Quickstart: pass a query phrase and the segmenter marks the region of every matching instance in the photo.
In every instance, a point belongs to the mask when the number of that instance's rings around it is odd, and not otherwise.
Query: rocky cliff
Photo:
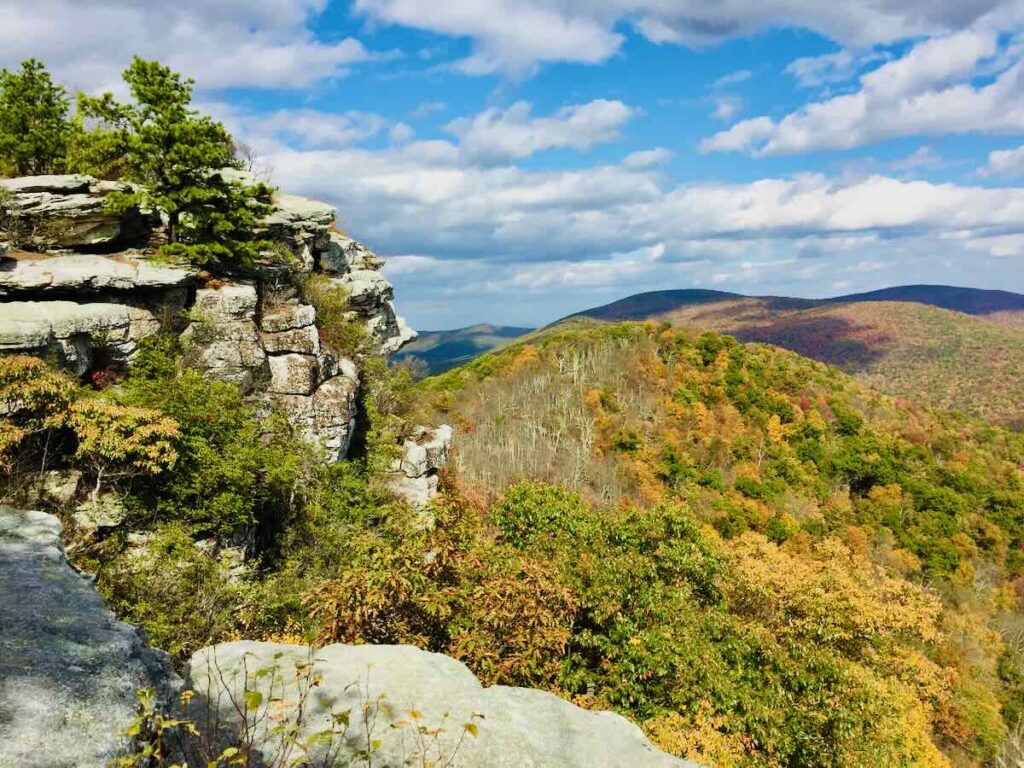
[[[334,227],[335,210],[327,204],[281,193],[273,195],[273,212],[263,221],[261,234],[278,245],[247,278],[214,277],[191,265],[161,261],[156,251],[164,236],[160,214],[135,208],[115,213],[106,197],[128,189],[127,185],[76,175],[0,180],[5,199],[0,219],[0,353],[25,353],[43,356],[80,375],[124,365],[134,356],[141,339],[173,326],[196,363],[213,377],[238,382],[248,394],[281,408],[304,435],[324,446],[331,461],[344,457],[350,441],[359,381],[359,359],[329,350],[321,343],[316,309],[302,300],[299,286],[311,275],[318,274],[346,291],[351,318],[366,327],[374,352],[388,355],[416,336],[394,310],[392,287],[379,272],[384,261]]]

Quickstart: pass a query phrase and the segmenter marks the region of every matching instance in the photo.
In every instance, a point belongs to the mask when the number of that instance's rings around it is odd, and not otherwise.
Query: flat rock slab
[[[54,292],[77,293],[104,291],[126,291],[157,288],[164,289],[187,285],[195,276],[194,270],[158,264],[149,261],[129,258],[79,254],[46,258],[13,260],[0,264],[0,295],[19,293],[44,294]]]
[[[615,713],[588,711],[543,691],[499,686],[485,688],[465,665],[451,658],[407,646],[331,645],[313,652],[313,671],[322,677],[306,704],[303,733],[308,736],[330,726],[331,713],[350,712],[351,722],[340,757],[349,757],[365,747],[367,727],[376,746],[372,764],[386,766],[433,764],[475,768],[697,768],[694,764],[655,750],[638,727]],[[223,724],[239,719],[232,701],[243,701],[242,689],[265,690],[275,678],[288,685],[296,679],[296,663],[306,663],[310,652],[306,647],[239,641],[203,649],[190,659],[188,685],[212,702]],[[282,707],[260,722],[278,725],[300,698],[286,687]],[[423,755],[415,737],[416,726],[443,729]],[[261,724],[264,759],[273,760],[275,737]],[[477,737],[463,734],[465,723],[476,725]],[[369,712],[370,725],[363,723],[363,711]]]
[[[0,506],[0,731],[0,764],[6,768],[101,768],[125,746],[120,735],[132,721],[136,705],[136,689],[162,686],[170,679],[169,668],[161,654],[145,648],[136,629],[113,618],[89,580],[70,568],[60,546],[60,522],[52,515]]]

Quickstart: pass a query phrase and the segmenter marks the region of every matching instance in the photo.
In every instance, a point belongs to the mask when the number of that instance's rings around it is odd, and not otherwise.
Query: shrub
[[[172,466],[178,457],[174,445],[179,434],[177,422],[155,410],[120,406],[98,400],[83,400],[72,405],[68,423],[79,441],[74,456],[89,465],[95,474],[94,500],[98,497],[104,479],[108,480],[139,475],[157,475]]]
[[[165,520],[182,521],[197,533],[225,535],[260,522],[272,527],[289,514],[297,481],[310,463],[310,448],[292,434],[283,418],[272,414],[261,421],[235,385],[207,380],[200,372],[178,364],[173,340],[145,340],[127,379],[116,394],[123,405],[155,407],[178,423],[176,470],[137,490],[138,502]]]
[[[317,323],[321,343],[334,353],[351,358],[365,354],[368,350],[369,335],[364,325],[355,318],[349,304],[348,292],[341,284],[324,274],[313,274],[304,280],[301,287],[302,298],[316,309]]]
[[[550,541],[565,534],[571,535],[580,529],[587,506],[578,493],[541,482],[528,482],[524,481],[510,487],[499,502],[490,509],[491,518],[502,534],[503,540],[517,548],[526,548],[542,540]]]
[[[246,601],[245,583],[233,581],[222,563],[197,547],[189,530],[180,523],[159,524],[141,548],[130,548],[118,557],[103,556],[96,560],[98,583],[105,598],[119,616],[144,627],[152,643],[180,660],[203,647],[226,639],[238,629],[238,617]]]

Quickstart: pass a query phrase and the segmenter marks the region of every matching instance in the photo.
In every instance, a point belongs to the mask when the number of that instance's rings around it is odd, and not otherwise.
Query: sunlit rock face
[[[636,725],[611,712],[584,710],[548,692],[503,686],[484,687],[465,665],[449,657],[408,646],[332,645],[313,650],[300,646],[238,641],[199,650],[186,666],[187,685],[203,694],[192,706],[207,709],[201,721],[220,723],[228,744],[245,714],[257,725],[252,733],[254,745],[268,762],[281,751],[282,737],[309,744],[308,756],[315,765],[330,753],[343,766],[369,748],[375,765],[457,765],[463,768],[698,768],[695,764],[668,755],[654,748]],[[260,717],[262,702],[251,714],[245,710],[246,690],[249,702],[268,701],[272,717]],[[310,678],[318,681],[306,697],[301,693]],[[423,732],[435,734],[424,740]]]
[[[191,265],[161,260],[157,247],[165,240],[160,213],[131,209],[114,213],[107,204],[110,193],[131,191],[132,186],[79,175],[65,175],[0,180],[10,237],[0,244],[0,354],[33,354],[49,359],[81,377],[96,369],[127,366],[144,339],[170,326],[178,333],[191,363],[214,379],[237,383],[245,393],[270,407],[279,407],[302,434],[324,448],[328,462],[343,458],[351,441],[360,382],[359,361],[336,354],[322,345],[315,308],[302,301],[299,286],[310,274],[322,273],[348,293],[351,318],[368,329],[372,353],[390,355],[416,335],[395,312],[392,286],[379,272],[384,262],[365,246],[336,229],[334,208],[326,203],[277,192],[272,200],[274,208],[256,233],[283,246],[280,252],[268,253],[248,278],[212,278]],[[227,170],[220,173],[240,182],[256,181],[244,172]]]

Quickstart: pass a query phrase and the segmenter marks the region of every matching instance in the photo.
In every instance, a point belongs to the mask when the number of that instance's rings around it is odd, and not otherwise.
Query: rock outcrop
[[[12,196],[9,206],[12,215],[17,219],[22,241],[34,250],[122,246],[126,247],[144,242],[149,232],[159,225],[159,217],[153,212],[144,212],[137,209],[115,211],[108,205],[107,197],[113,193],[133,191],[131,185],[118,182],[104,181],[82,175],[51,175],[0,180],[0,188]]]
[[[136,629],[113,618],[88,579],[75,572],[66,561],[60,545],[60,524],[54,516],[0,506],[0,729],[0,764],[7,768],[101,768],[125,746],[121,734],[133,720],[137,705],[136,690],[153,687],[167,695],[177,681],[164,654],[146,648]]]
[[[359,381],[358,362],[322,347],[315,308],[302,302],[298,285],[312,273],[321,273],[347,293],[352,320],[366,325],[375,352],[388,355],[416,336],[395,312],[392,287],[378,271],[384,262],[364,246],[334,228],[335,210],[325,203],[280,193],[273,197],[274,210],[262,223],[259,234],[287,248],[293,258],[268,253],[252,279],[210,278],[191,265],[161,263],[153,246],[163,240],[160,215],[133,209],[115,213],[107,204],[109,194],[130,191],[132,186],[78,175],[0,179],[9,239],[16,235],[18,248],[0,243],[0,353],[28,353],[51,359],[80,376],[98,367],[122,366],[132,359],[142,339],[155,333],[171,318],[187,324],[180,336],[194,363],[214,378],[236,383],[267,407],[279,406],[303,435],[324,447],[331,462],[344,456],[351,439]],[[242,183],[255,180],[241,171],[224,171],[220,173]]]
[[[187,686],[198,692],[229,741],[237,733],[246,700],[256,704],[249,714],[256,725],[255,742],[269,762],[278,753],[280,742],[270,729],[286,732],[294,724],[303,686],[318,677],[304,703],[300,739],[334,728],[334,745],[342,759],[371,748],[373,765],[449,764],[469,768],[696,768],[693,763],[674,758],[653,748],[636,725],[611,712],[588,711],[543,691],[499,686],[485,688],[463,664],[451,658],[407,646],[333,645],[311,652],[306,647],[239,641],[206,648],[193,656],[187,667]],[[327,742],[309,740],[312,763],[323,757]],[[436,737],[420,738],[417,728],[440,729]],[[348,712],[347,729],[331,716]],[[280,704],[270,704],[270,687],[273,683]],[[261,716],[270,707],[275,707],[271,717]]]
[[[440,470],[446,465],[453,438],[453,428],[449,425],[441,425],[436,428],[418,427],[412,437],[404,441],[401,450],[401,454],[394,462],[388,482],[388,486],[395,495],[403,499],[416,509],[423,510],[438,492],[440,480]]]

